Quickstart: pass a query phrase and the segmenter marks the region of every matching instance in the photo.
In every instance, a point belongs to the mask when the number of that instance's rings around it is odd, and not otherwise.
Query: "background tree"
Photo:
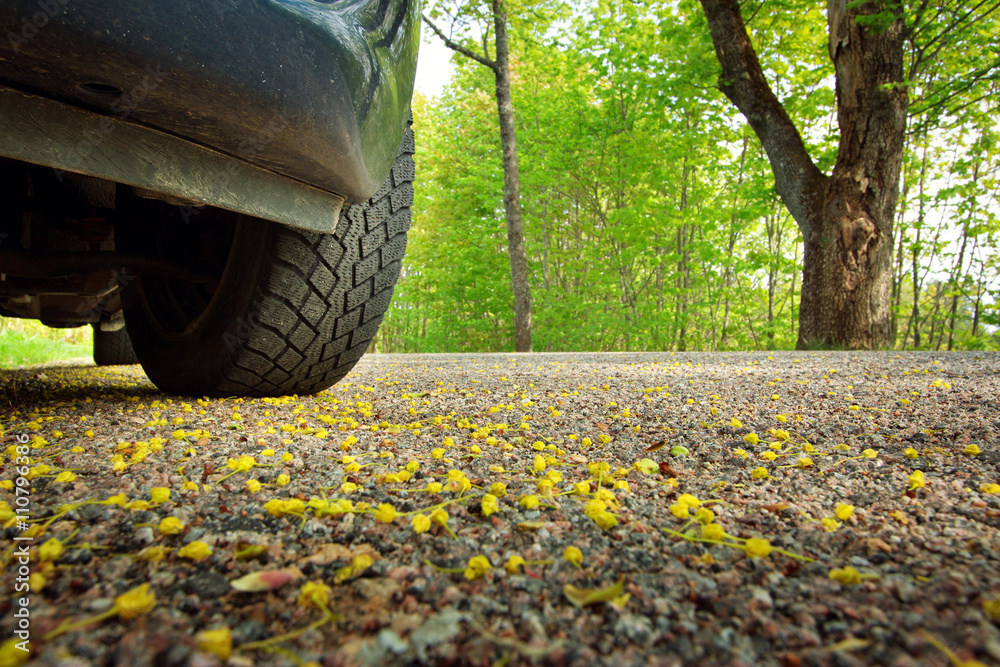
[[[747,30],[738,0],[701,0],[722,72],[718,88],[744,114],[767,153],[780,197],[798,224],[805,241],[804,264],[798,348],[837,346],[861,348],[889,347],[893,342],[892,309],[892,244],[909,104],[908,87],[935,65],[941,52],[971,38],[970,28],[996,11],[997,2],[921,4],[908,14],[902,4],[876,1],[856,2],[833,0],[828,5],[829,54],[834,64],[840,136],[838,154],[831,174],[827,175],[813,162],[794,123],[768,84]],[[927,107],[945,107],[955,96],[976,87],[951,75],[943,86],[931,87],[925,97]],[[972,64],[971,81],[989,79],[998,62]],[[903,53],[910,46],[908,64]]]
[[[703,9],[696,0],[583,0],[572,17],[557,22],[527,21],[535,1],[511,8],[510,81],[518,143],[527,267],[532,299],[535,350],[689,350],[790,349],[797,344],[804,238],[780,197],[766,150],[751,127],[736,120],[718,87],[718,63]],[[997,349],[1000,290],[998,178],[1000,167],[998,81],[966,76],[994,60],[999,22],[993,14],[961,44],[940,52],[925,77],[908,84],[909,109],[890,273],[890,325],[897,348]],[[456,56],[456,74],[439,98],[414,100],[415,129],[419,132],[413,227],[402,277],[376,346],[383,351],[515,350],[494,72],[469,58]],[[819,172],[829,175],[837,164],[840,136],[825,4],[756,5],[747,21],[763,73]],[[908,30],[903,72],[910,72],[914,46],[941,32]]]
[[[477,0],[456,0],[450,3],[439,3],[432,11],[432,16],[448,16],[453,32],[456,27],[468,38],[467,28],[474,26],[481,30],[482,52],[481,54],[445,35],[427,15],[423,17],[424,21],[449,48],[489,68],[495,77],[495,95],[499,121],[504,178],[503,197],[506,220],[511,282],[514,299],[515,350],[519,352],[532,352],[532,306],[521,204],[520,183],[515,122],[510,83],[508,24],[505,0],[492,0],[487,9]],[[489,23],[483,19],[492,19],[495,57],[489,55]]]

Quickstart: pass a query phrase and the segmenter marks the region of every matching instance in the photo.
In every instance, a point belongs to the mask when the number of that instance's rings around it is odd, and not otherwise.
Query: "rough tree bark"
[[[519,171],[513,106],[511,96],[509,70],[509,43],[507,29],[507,18],[504,0],[492,0],[491,8],[495,29],[495,60],[488,57],[485,35],[483,41],[484,53],[479,54],[447,37],[427,16],[423,16],[424,21],[431,29],[449,48],[490,68],[494,73],[496,98],[499,118],[504,176],[504,202],[515,316],[515,351],[520,352],[532,352],[532,306],[520,193]]]
[[[777,191],[802,232],[805,249],[797,348],[869,349],[892,346],[891,307],[893,223],[903,156],[908,100],[903,81],[904,36],[900,18],[880,30],[858,24],[857,15],[888,12],[887,6],[878,0],[850,7],[847,0],[828,0],[829,49],[835,68],[840,139],[837,160],[831,175],[824,174],[810,158],[798,130],[767,83],[743,21],[738,0],[701,0],[722,72],[719,89],[743,113],[765,149],[775,177]]]

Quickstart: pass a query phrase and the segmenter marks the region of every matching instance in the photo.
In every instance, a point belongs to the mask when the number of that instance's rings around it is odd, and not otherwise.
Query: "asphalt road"
[[[4,449],[0,478],[8,562],[14,564],[15,536],[29,543],[31,654],[37,664],[219,664],[225,654],[231,664],[436,664],[945,665],[950,658],[1000,664],[1000,409],[997,404],[1000,358],[993,353],[777,353],[367,355],[345,381],[316,397],[210,400],[162,395],[136,367],[53,366],[0,372]],[[0,639],[16,638],[18,568],[10,567],[1,577]],[[30,516],[19,528],[15,515],[17,478],[28,478]],[[29,472],[16,465],[18,437],[31,439]],[[244,575],[256,576],[256,592],[235,589]],[[7,643],[0,654],[2,662],[23,656]]]

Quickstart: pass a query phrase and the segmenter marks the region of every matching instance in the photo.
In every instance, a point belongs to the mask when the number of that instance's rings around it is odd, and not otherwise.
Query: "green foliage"
[[[0,368],[12,368],[24,365],[42,363],[77,357],[92,357],[91,329],[89,326],[75,329],[52,329],[32,320],[0,318]]]
[[[716,90],[718,68],[704,17],[697,2],[589,0],[568,13],[563,4],[525,1],[507,3],[511,29],[511,64],[527,243],[531,268],[535,350],[783,349],[796,345],[802,238],[775,193],[772,171],[757,139]],[[380,351],[476,351],[513,349],[513,310],[502,201],[502,173],[492,74],[476,62],[457,57],[458,74],[441,98],[414,102],[418,143],[415,217],[402,279],[375,346]],[[909,138],[896,233],[895,302],[899,346],[993,349],[1000,320],[997,239],[997,110],[982,102],[964,123],[948,114],[968,98],[959,95],[921,115]],[[819,167],[829,171],[837,155],[836,112],[823,6],[799,0],[747,5],[745,17],[769,81],[795,122]],[[466,2],[441,5],[441,9],[466,20],[465,43],[482,51],[481,34],[490,39],[489,24]],[[931,90],[957,90],[941,64],[915,93],[930,101]],[[969,71],[975,55],[946,55],[952,72]],[[912,37],[913,44],[944,30],[935,23]],[[987,85],[978,79],[969,96]],[[967,37],[978,44],[989,36]]]

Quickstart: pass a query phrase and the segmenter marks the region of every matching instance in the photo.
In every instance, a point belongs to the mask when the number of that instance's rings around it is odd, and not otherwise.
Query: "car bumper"
[[[348,203],[364,201],[377,190],[391,167],[403,135],[415,72],[420,20],[418,0],[345,0],[323,3],[306,0],[216,0],[161,2],[110,0],[13,0],[0,6],[0,80],[4,85],[128,125],[140,126],[208,148],[217,153],[345,198]],[[74,155],[63,155],[64,169]]]

